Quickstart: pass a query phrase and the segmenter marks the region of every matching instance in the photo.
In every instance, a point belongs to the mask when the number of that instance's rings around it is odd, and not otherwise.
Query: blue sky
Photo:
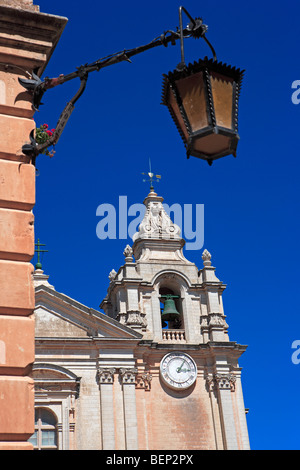
[[[210,251],[217,276],[228,286],[223,297],[231,341],[249,345],[241,360],[245,406],[250,409],[248,419],[251,449],[300,449],[300,406],[299,402],[300,366],[292,363],[292,343],[300,338],[299,279],[299,240],[300,106],[292,103],[292,81],[300,80],[299,29],[300,3],[293,1],[277,2],[252,1],[251,6],[236,0],[208,2],[186,0],[183,5],[193,17],[201,16],[209,28],[207,36],[215,48],[218,60],[246,70],[240,100],[239,125],[240,140],[236,159],[231,156],[218,160],[210,167],[207,163],[192,157],[187,160],[181,139],[165,107],[160,104],[162,74],[174,69],[180,61],[180,46],[159,47],[134,57],[131,64],[124,62],[90,74],[86,90],[78,102],[57,146],[54,159],[41,155],[37,158],[37,202],[34,210],[36,235],[49,251],[43,258],[43,267],[56,289],[97,310],[108,288],[108,273],[124,264],[123,250],[130,239],[100,240],[96,235],[97,207],[103,203],[115,205],[118,214],[119,196],[126,196],[128,206],[143,202],[149,188],[140,173],[147,171],[150,157],[154,171],[162,175],[162,181],[155,187],[167,204],[204,204],[204,245],[200,250],[185,250],[186,257],[202,268],[201,254],[205,247]],[[71,72],[77,67],[118,51],[146,44],[165,31],[178,26],[178,1],[151,2],[129,1],[98,2],[87,0],[83,3],[57,0],[39,0],[40,12],[68,17],[69,21],[44,75],[52,77]],[[55,126],[60,113],[77,88],[79,81],[75,80],[47,92],[42,99],[44,104],[35,115],[37,125],[47,122],[51,128]],[[203,40],[186,39],[185,44],[186,63],[211,54]]]

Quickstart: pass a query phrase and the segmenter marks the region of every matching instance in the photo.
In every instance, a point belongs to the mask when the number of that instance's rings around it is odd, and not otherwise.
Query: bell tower
[[[138,230],[133,237],[133,247],[127,246],[124,251],[125,261],[118,271],[112,270],[109,276],[110,282],[106,296],[100,306],[109,316],[140,333],[143,337],[134,353],[136,358],[136,407],[139,442],[140,449],[249,449],[249,442],[241,382],[241,371],[237,360],[247,348],[229,340],[227,323],[223,308],[222,295],[226,286],[217,278],[211,262],[211,254],[205,249],[202,254],[203,267],[199,268],[183,254],[184,241],[179,226],[173,223],[163,206],[163,198],[158,196],[151,185],[150,192],[144,201],[146,211]],[[145,376],[152,378],[146,394],[142,399],[138,385]],[[168,437],[170,426],[176,431],[176,439]]]

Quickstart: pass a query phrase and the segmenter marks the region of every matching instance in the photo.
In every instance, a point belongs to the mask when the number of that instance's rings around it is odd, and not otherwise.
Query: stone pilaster
[[[115,437],[114,414],[113,390],[114,375],[117,369],[111,368],[99,368],[97,376],[100,390],[101,415],[102,433],[102,446],[103,450],[110,450],[115,449]]]
[[[250,450],[250,444],[247,424],[245,407],[243,395],[241,379],[240,374],[239,374],[236,379],[235,389],[236,391],[236,397],[239,419],[240,427],[240,431],[243,448],[245,450]]]
[[[138,448],[137,416],[136,409],[136,397],[135,392],[136,382],[136,378],[138,371],[136,368],[128,368],[130,369],[121,368],[119,372],[123,388],[124,412],[125,428],[126,450],[137,450]]]
[[[235,420],[231,393],[235,391],[236,376],[229,374],[217,373],[212,376],[208,376],[206,380],[209,387],[215,389],[218,397],[220,418],[223,432],[224,449],[229,450],[238,450],[237,433],[237,424]]]

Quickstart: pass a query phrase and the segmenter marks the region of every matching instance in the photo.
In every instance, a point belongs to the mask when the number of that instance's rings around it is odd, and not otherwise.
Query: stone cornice
[[[0,57],[2,62],[6,54],[11,55],[15,55],[28,62],[35,62],[35,66],[40,66],[40,75],[45,68],[59,40],[67,22],[67,18],[29,10],[19,9],[1,5],[0,8]],[[32,57],[32,51],[37,54],[34,60]]]
[[[248,346],[246,345],[242,345],[238,343],[230,341],[227,342],[208,342],[207,344],[209,348],[213,351],[217,352],[219,355],[220,351],[232,350],[237,351],[242,353],[246,350]]]
[[[1,32],[7,32],[11,34],[16,31],[25,36],[35,38],[42,38],[50,40],[56,45],[68,20],[67,18],[55,15],[40,12],[14,8],[8,6],[0,5],[0,22],[5,24],[1,30]]]
[[[138,347],[150,349],[153,351],[170,350],[179,350],[189,352],[193,351],[199,354],[203,357],[212,357],[220,355],[237,359],[246,351],[247,347],[246,345],[242,345],[235,342],[210,342],[198,344],[179,343],[173,344],[160,342],[156,342],[151,340],[143,340],[138,343]]]
[[[109,349],[113,349],[117,348],[126,350],[127,349],[133,350],[138,344],[138,339],[124,338],[84,337],[35,337],[36,348],[64,348],[64,350],[69,349],[87,349],[85,350],[102,348]]]

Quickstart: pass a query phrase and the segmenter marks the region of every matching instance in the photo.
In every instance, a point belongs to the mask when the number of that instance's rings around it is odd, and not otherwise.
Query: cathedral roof
[[[139,340],[142,336],[133,330],[101,312],[86,306],[74,299],[64,294],[57,291],[48,281],[48,276],[44,275],[42,270],[36,270],[34,274],[35,294],[36,304],[35,309],[36,337],[75,338],[88,336],[94,339],[111,339],[115,338],[127,340]]]

